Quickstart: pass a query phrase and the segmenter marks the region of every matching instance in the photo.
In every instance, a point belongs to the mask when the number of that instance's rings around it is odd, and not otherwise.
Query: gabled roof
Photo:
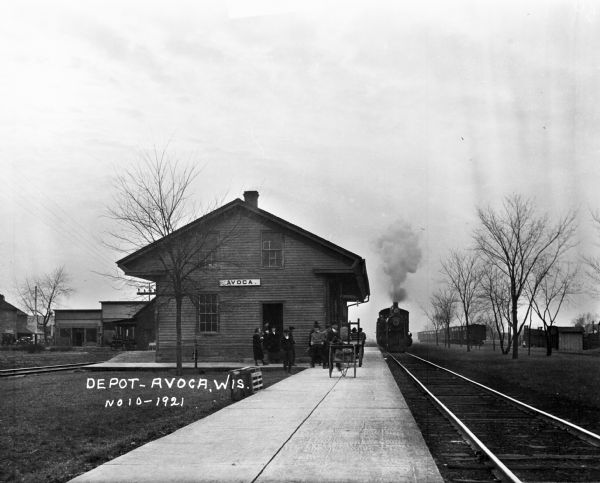
[[[352,270],[357,279],[361,280],[362,290],[366,297],[369,293],[369,285],[366,270],[365,260],[358,255],[343,248],[298,226],[257,207],[238,198],[224,205],[180,228],[169,235],[146,246],[117,261],[117,265],[126,272],[125,268],[130,263],[149,253],[157,247],[167,239],[175,238],[193,230],[197,227],[209,222],[215,221],[219,218],[237,209],[245,210],[272,223],[279,225],[284,229],[294,233],[315,243],[327,249],[345,257],[352,261]]]
[[[13,305],[7,302],[4,296],[5,295],[0,294],[0,310],[8,311],[17,312],[18,315],[26,316],[27,314]]]
[[[110,320],[110,324],[111,323],[117,324],[127,322],[131,323],[135,323],[137,318],[144,312],[149,310],[153,310],[156,303],[156,298],[153,298],[152,300],[144,302],[144,305],[139,308],[136,312],[129,317],[115,320]]]
[[[126,264],[149,252],[166,239],[177,237],[187,232],[204,223],[215,220],[236,208],[245,209],[269,221],[298,234],[351,259],[360,259],[361,257],[339,246],[266,211],[255,207],[238,198],[180,228],[164,238],[146,246],[116,262],[119,265]]]

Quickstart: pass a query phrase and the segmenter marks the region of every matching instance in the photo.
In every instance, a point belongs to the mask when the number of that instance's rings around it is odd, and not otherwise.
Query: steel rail
[[[420,380],[409,371],[403,364],[390,354],[387,356],[392,358],[415,382],[428,396],[459,428],[478,448],[483,453],[487,456],[498,470],[510,481],[514,483],[522,483],[522,481],[480,440],[459,418],[422,384]]]
[[[36,374],[44,373],[49,372],[54,372],[63,371],[76,368],[83,367],[94,364],[87,362],[85,363],[68,364],[51,366],[31,367],[18,368],[10,369],[6,369],[0,370],[0,378],[5,377],[18,376]]]
[[[513,398],[489,387],[468,378],[451,370],[438,365],[432,362],[415,355],[408,353],[406,354],[408,355],[449,373],[494,394],[512,402],[513,403],[537,414],[542,415],[577,433],[581,436],[589,438],[597,444],[600,444],[600,435],[592,432],[558,417],[534,407]]]

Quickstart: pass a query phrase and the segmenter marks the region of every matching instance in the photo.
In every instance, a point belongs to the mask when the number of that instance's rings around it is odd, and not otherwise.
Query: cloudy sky
[[[203,169],[194,186],[194,199],[209,206],[215,199],[229,201],[251,188],[260,191],[259,206],[366,258],[372,293],[370,304],[351,310],[351,318],[373,321],[378,310],[389,305],[388,280],[377,247],[382,236],[403,226],[422,251],[416,272],[407,276],[405,306],[412,312],[413,330],[421,326],[421,308],[440,279],[439,263],[451,248],[467,247],[475,224],[475,207],[495,205],[512,192],[532,197],[540,210],[556,217],[570,209],[579,209],[579,253],[592,253],[596,248],[588,210],[600,208],[600,89],[600,4],[592,1],[348,2],[225,1],[221,2],[77,1],[6,1],[0,2],[0,292],[16,303],[14,286],[26,276],[46,272],[64,263],[77,291],[62,308],[99,308],[99,300],[124,300],[134,295],[97,273],[111,272],[118,257],[100,243],[110,223],[103,217],[114,193],[113,177],[155,146]],[[582,296],[566,314],[600,310],[599,301]]]

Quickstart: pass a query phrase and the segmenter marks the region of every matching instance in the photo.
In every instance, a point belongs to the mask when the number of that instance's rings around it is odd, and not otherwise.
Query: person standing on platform
[[[269,357],[269,363],[275,363],[280,362],[281,358],[280,352],[281,348],[281,336],[277,332],[276,327],[272,327],[271,332],[269,339],[269,345],[268,349]]]
[[[359,341],[359,367],[363,366],[362,365],[364,353],[364,348],[366,340],[366,335],[361,328],[358,329]]]
[[[262,335],[262,342],[263,352],[266,356],[267,360],[266,365],[267,365],[271,362],[270,357],[269,351],[270,343],[270,336],[271,336],[268,322],[264,324],[264,327]]]
[[[340,343],[340,339],[337,327],[334,325],[329,328],[327,332],[326,344],[326,348],[328,363],[329,367],[333,362],[335,355],[330,349],[330,346],[336,344]],[[341,371],[341,365],[338,361],[335,366]]]
[[[349,328],[347,324],[341,323],[340,325],[341,327],[339,335],[341,342],[345,343],[349,341]]]
[[[359,336],[356,326],[355,328],[354,326],[350,332],[350,339],[351,345],[352,343],[354,347],[354,351],[356,359],[359,360],[360,350],[360,345]]]
[[[258,365],[258,361],[261,361],[263,366],[265,365],[264,358],[263,345],[262,347],[263,342],[263,338],[260,332],[260,328],[256,328],[253,337],[253,353],[256,367]]]
[[[286,372],[291,373],[292,362],[293,352],[293,343],[290,334],[289,330],[285,330],[283,336],[281,340],[281,353],[283,361],[283,367]]]
[[[315,367],[315,363],[324,363],[324,359],[322,358],[323,350],[323,344],[324,340],[323,333],[320,329],[318,321],[314,321],[314,326],[309,335],[309,349],[311,360],[311,367]]]
[[[293,334],[294,329],[295,331],[295,326],[290,326],[288,329],[290,338],[292,345],[292,354],[291,365],[295,367],[295,355],[296,357],[295,348],[295,340]]]

